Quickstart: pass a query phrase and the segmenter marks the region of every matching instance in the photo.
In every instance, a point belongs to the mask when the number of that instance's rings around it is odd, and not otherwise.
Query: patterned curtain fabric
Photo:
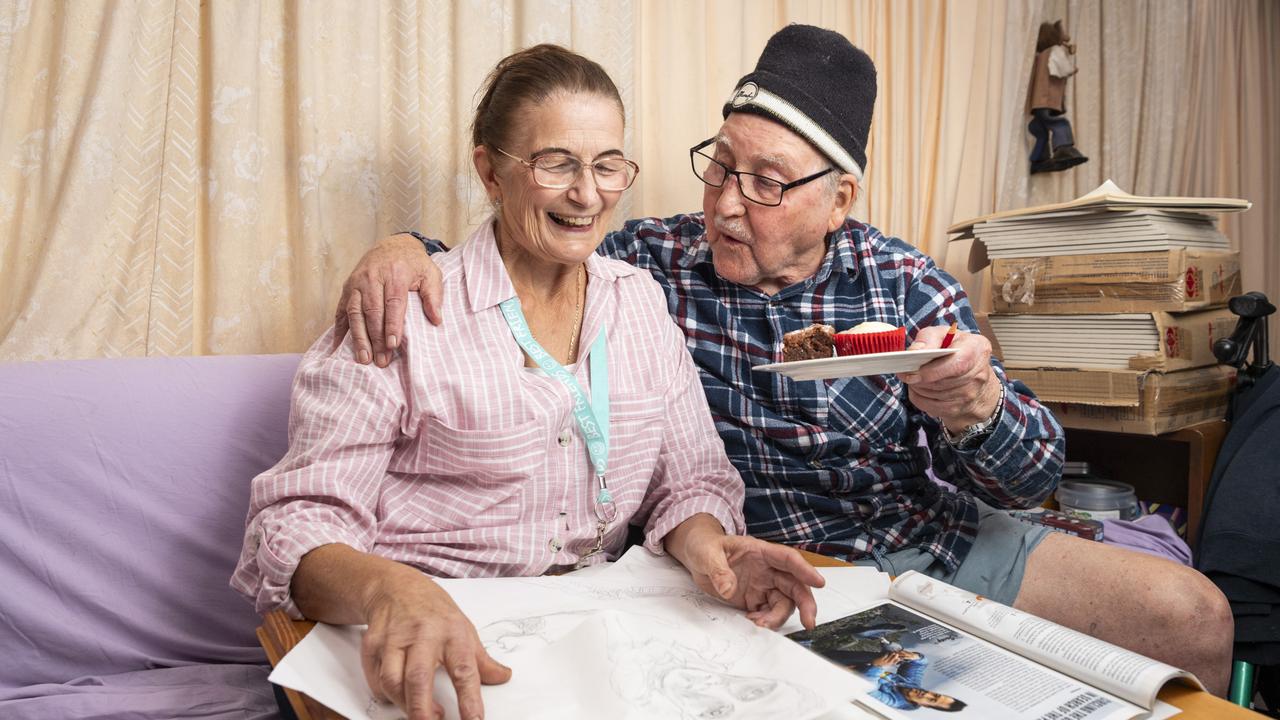
[[[56,2],[1,0],[0,5],[0,118],[0,359],[302,351],[329,325],[342,282],[376,236],[422,226],[443,239],[460,239],[484,214],[482,190],[471,168],[468,142],[474,94],[493,64],[515,48],[546,41],[567,45],[601,62],[617,82],[628,110],[634,104],[631,2],[356,1],[322,2],[155,0]],[[629,197],[620,206],[621,219],[634,213]]]
[[[1008,123],[991,98],[1000,98],[1005,80],[1001,72],[1007,46],[1020,44],[1007,36],[1007,28],[1031,22],[1025,2],[997,0],[887,0],[784,2],[642,3],[639,100],[644,172],[653,170],[665,180],[660,188],[646,188],[644,208],[664,215],[701,208],[701,184],[688,170],[687,148],[712,135],[721,123],[721,107],[742,75],[750,70],[771,34],[789,22],[809,23],[839,31],[871,56],[877,67],[878,93],[869,142],[866,175],[852,214],[941,258],[946,253],[946,227],[956,218],[988,212],[996,200],[996,186],[990,170],[995,167],[997,140],[990,130]]]
[[[703,0],[679,3],[632,0],[332,0],[120,0],[0,1],[0,360],[137,355],[300,351],[329,325],[343,279],[377,236],[412,227],[454,243],[485,215],[482,190],[471,169],[467,139],[476,89],[498,58],[542,40],[566,45],[601,62],[618,83],[627,107],[627,150],[644,168],[615,217],[698,211],[703,190],[688,168],[687,148],[715,132],[724,100],[775,30],[791,21],[818,24],[843,32],[876,60],[880,86],[858,216],[943,259],[949,223],[993,210],[1074,197],[1109,177],[1133,192],[1243,196],[1255,201],[1255,210],[1224,225],[1246,254],[1246,286],[1280,296],[1280,253],[1264,231],[1277,223],[1277,10],[1271,1],[1043,0]],[[1027,176],[1028,135],[1022,110],[1038,22],[1064,17],[1079,46],[1080,72],[1068,88],[1069,113],[1089,162],[1069,173]]]
[[[1021,15],[1022,50],[1006,64],[1002,117],[1015,118],[1023,103],[1038,23],[1062,18],[1077,46],[1078,74],[1068,82],[1067,109],[1079,147],[1091,160],[1071,171],[1028,176],[1027,152],[1031,143],[1024,118],[1003,128],[997,144],[1005,151],[996,166],[997,190],[993,209],[1000,210],[1075,198],[1110,179],[1129,192],[1142,195],[1240,197],[1254,202],[1249,212],[1221,216],[1219,226],[1243,256],[1243,290],[1262,290],[1274,301],[1280,300],[1280,247],[1273,235],[1280,222],[1280,6],[1271,0],[1049,0]],[[1280,332],[1271,332],[1271,355],[1280,355]],[[1011,14],[1020,3],[1010,3]],[[1280,316],[1271,325],[1280,328]]]

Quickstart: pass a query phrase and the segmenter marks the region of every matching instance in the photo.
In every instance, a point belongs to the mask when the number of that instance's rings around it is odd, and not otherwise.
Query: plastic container
[[[1079,517],[1099,520],[1104,519],[1132,519],[1138,516],[1139,511],[1134,488],[1127,483],[1105,480],[1082,481],[1078,480],[1064,480],[1059,483],[1055,496],[1061,511]]]

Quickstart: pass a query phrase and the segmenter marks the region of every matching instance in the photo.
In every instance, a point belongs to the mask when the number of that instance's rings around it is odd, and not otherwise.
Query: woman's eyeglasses
[[[531,160],[523,159],[495,146],[497,151],[529,168],[537,185],[550,189],[567,189],[578,181],[587,165],[574,156],[563,153],[552,153],[541,155]],[[600,191],[617,192],[628,189],[633,183],[640,169],[634,161],[619,157],[605,157],[590,163],[596,186]]]

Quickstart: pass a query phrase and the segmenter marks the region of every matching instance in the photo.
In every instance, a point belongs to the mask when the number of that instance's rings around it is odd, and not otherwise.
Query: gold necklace
[[[575,322],[568,355],[568,364],[573,364],[577,358],[577,345],[583,319],[583,296],[582,289],[584,270],[584,266],[580,265],[578,275],[577,273]]]

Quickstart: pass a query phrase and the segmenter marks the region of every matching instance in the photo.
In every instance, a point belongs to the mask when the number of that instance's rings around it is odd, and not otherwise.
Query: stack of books
[[[1246,211],[1249,201],[1221,198],[1137,197],[1124,192],[1108,181],[1091,193],[1070,202],[999,213],[954,225],[950,231],[979,242],[988,257],[993,312],[988,319],[1009,374],[1025,382],[1052,408],[1065,426],[1155,435],[1224,416],[1234,370],[1217,365],[1211,345],[1232,332],[1237,319],[1226,307],[1227,299],[1241,293],[1239,257],[1216,226],[1214,213]]]
[[[1184,247],[1221,252],[1230,250],[1230,243],[1217,229],[1213,218],[1204,213],[1180,212],[1152,209],[1099,209],[1095,208],[1052,212],[984,221],[975,226],[973,232],[984,243],[990,258],[1019,258],[1023,257],[1089,255],[1123,252],[1167,251]]]

